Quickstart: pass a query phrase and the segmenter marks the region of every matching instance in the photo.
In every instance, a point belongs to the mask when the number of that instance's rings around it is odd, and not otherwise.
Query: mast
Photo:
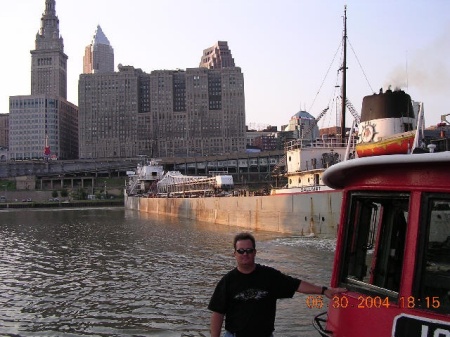
[[[342,97],[341,118],[341,143],[345,145],[345,121],[346,99],[346,86],[347,54],[347,24],[346,7],[345,5],[344,12],[344,20],[343,43],[343,59],[342,72],[343,70],[342,79]]]
[[[48,136],[46,133],[45,138],[44,154],[44,158],[47,162],[48,160],[51,152],[50,151],[50,146],[48,144]]]

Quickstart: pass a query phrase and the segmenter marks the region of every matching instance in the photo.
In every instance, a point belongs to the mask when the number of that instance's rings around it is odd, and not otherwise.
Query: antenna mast
[[[345,6],[344,11],[344,21],[343,44],[343,52],[344,50],[343,58],[343,62],[342,69],[343,73],[342,80],[342,93],[341,122],[341,141],[343,145],[345,142],[345,123],[346,97],[346,86],[347,54],[347,19],[346,12],[347,6]]]

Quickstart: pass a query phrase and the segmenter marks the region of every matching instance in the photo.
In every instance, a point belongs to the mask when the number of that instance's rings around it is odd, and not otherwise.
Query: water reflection
[[[0,211],[0,333],[9,336],[208,336],[209,313],[206,307],[215,284],[224,273],[234,267],[231,242],[237,229],[228,227],[171,218],[157,217],[117,208],[97,209]],[[258,248],[258,262],[271,265],[291,275],[321,283],[329,281],[333,252],[320,240],[294,238],[268,232],[257,232]],[[293,300],[280,300],[276,326],[277,336],[318,336],[311,328],[311,319],[319,311],[306,308],[304,295],[297,295]]]

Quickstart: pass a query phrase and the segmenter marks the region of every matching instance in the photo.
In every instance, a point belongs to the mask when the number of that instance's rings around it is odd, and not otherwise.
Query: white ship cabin
[[[152,187],[156,189],[156,182],[160,180],[164,175],[164,169],[162,165],[160,165],[158,160],[152,159],[148,163],[144,164],[138,164],[136,170],[137,171],[128,171],[127,174],[129,178],[128,182],[126,187],[128,195],[133,195],[137,193],[143,193],[149,191]]]
[[[152,181],[159,180],[163,177],[164,173],[164,171],[163,166],[159,164],[159,161],[152,159],[147,163],[143,165],[142,164],[138,164],[135,173],[128,176],[137,178],[138,180],[147,181]]]
[[[295,149],[288,149],[286,153],[286,163],[287,171],[286,176],[288,179],[288,188],[305,188],[305,189],[317,187],[326,185],[322,181],[322,173],[330,166],[344,160],[346,151],[346,147],[305,147],[307,148]]]

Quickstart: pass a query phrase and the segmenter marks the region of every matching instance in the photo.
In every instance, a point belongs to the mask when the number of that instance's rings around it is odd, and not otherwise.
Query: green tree
[[[60,192],[61,197],[65,197],[64,198],[68,196],[68,190],[66,189],[62,189]]]
[[[80,188],[75,191],[72,192],[72,195],[73,199],[78,200],[85,200],[87,198],[87,194],[85,190],[81,188]]]
[[[54,190],[52,192],[52,197],[54,198],[58,197],[58,191]]]

